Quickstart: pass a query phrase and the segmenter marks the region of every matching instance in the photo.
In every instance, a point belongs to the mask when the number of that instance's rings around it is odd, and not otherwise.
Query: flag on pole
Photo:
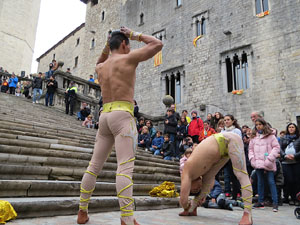
[[[156,67],[162,64],[162,51],[159,51],[154,57],[154,66]]]

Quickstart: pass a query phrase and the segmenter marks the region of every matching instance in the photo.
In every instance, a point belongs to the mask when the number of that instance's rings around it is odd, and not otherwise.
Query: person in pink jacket
[[[249,151],[248,155],[252,166],[256,171],[258,182],[258,196],[259,194],[258,202],[253,207],[260,208],[264,208],[264,176],[267,176],[270,189],[272,197],[273,205],[273,211],[276,212],[278,211],[278,202],[276,186],[274,177],[274,173],[276,170],[276,159],[279,153],[280,147],[277,139],[274,134],[272,129],[270,128],[265,120],[259,117],[255,122],[255,127],[253,130],[251,138],[249,145]]]

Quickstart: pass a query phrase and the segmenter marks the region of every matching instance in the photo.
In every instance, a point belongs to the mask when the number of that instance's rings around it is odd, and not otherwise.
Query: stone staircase
[[[19,218],[76,214],[78,209],[80,186],[82,176],[87,167],[92,154],[96,130],[81,127],[81,122],[75,118],[65,114],[60,110],[46,107],[41,104],[33,104],[28,100],[23,98],[0,93],[0,199],[9,201],[17,212]],[[155,198],[149,197],[148,193],[151,189],[164,181],[171,181],[179,185],[180,181],[179,167],[177,162],[165,161],[142,150],[137,150],[133,179],[134,183],[135,210],[148,210],[178,207],[178,199]],[[89,207],[89,212],[97,212],[119,210],[115,187],[115,172],[117,168],[115,152],[113,150],[97,180],[96,188]]]

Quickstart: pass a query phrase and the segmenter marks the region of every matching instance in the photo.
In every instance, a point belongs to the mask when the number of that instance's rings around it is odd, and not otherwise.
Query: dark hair
[[[299,138],[299,130],[298,126],[294,123],[289,123],[286,128],[285,134],[287,135],[291,135],[290,134],[288,130],[288,128],[290,125],[294,125],[296,129],[295,132],[296,137]]]
[[[182,110],[182,113],[186,112],[187,113],[189,112],[186,110]]]
[[[153,127],[153,124],[151,120],[146,120],[145,123],[146,125],[148,121],[149,123],[150,121],[150,127]]]
[[[227,114],[229,115],[225,115],[224,118],[226,117],[230,117],[230,118],[233,122],[233,124],[235,127],[236,128],[240,130],[241,130],[241,128],[237,122],[237,121],[234,117],[233,115]]]
[[[202,123],[208,123],[206,124],[210,125],[210,121],[208,120],[206,120]]]
[[[262,133],[266,136],[268,136],[272,134],[273,133],[272,129],[271,129],[266,121],[263,118],[259,118],[255,120],[255,123],[258,122],[262,124],[263,126],[263,130],[262,130],[263,132]],[[254,128],[252,131],[251,138],[254,138],[256,135],[257,131],[256,124]]]
[[[170,138],[170,136],[167,132],[165,135],[164,133],[164,137],[166,137]]]
[[[188,124],[186,117],[182,116],[181,116],[179,121],[178,119],[178,123],[180,126],[183,125],[187,126]],[[185,121],[182,123],[181,118],[184,118]]]
[[[123,33],[122,33],[119,31],[113,31],[111,35],[111,36],[109,43],[110,49],[112,51],[118,49],[119,49],[120,46],[123,41],[125,40],[126,45],[130,44],[129,43],[129,40],[127,36]]]
[[[243,125],[242,128],[249,128],[249,126],[247,125]]]
[[[39,72],[39,74],[42,74],[42,72]]]
[[[167,111],[167,112],[171,112],[174,113],[174,110],[172,108],[168,108]]]

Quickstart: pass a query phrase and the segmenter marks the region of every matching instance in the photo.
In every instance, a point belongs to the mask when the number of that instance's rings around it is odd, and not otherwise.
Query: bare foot
[[[244,212],[243,216],[239,224],[240,225],[252,225],[253,223],[251,214],[250,214],[246,212]]]
[[[78,212],[77,223],[80,224],[86,224],[89,220],[89,218],[87,212],[82,210],[79,210]]]
[[[179,216],[189,216],[189,211],[187,210],[182,211],[184,212],[179,213]]]
[[[189,212],[189,216],[197,216],[197,207],[191,212]]]
[[[191,212],[189,212],[189,209],[182,211],[184,212],[179,213],[179,216],[197,216],[197,207]]]

